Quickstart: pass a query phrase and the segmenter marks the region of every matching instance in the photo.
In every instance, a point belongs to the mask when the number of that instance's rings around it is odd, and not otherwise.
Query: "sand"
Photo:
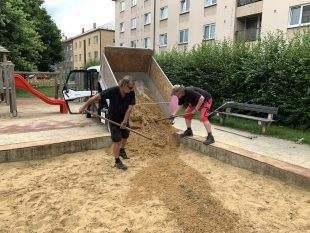
[[[141,128],[141,132],[153,138],[153,143],[133,133],[128,142],[128,154],[131,159],[124,162],[130,167],[125,173],[112,167],[114,160],[108,149],[65,155],[45,160],[0,164],[0,232],[142,232],[301,232],[310,232],[310,193],[299,188],[286,185],[280,181],[231,166],[181,147],[173,135],[174,131],[168,122],[154,123],[154,119],[162,117],[159,108],[140,105],[133,112],[131,124]],[[140,96],[137,102],[153,101],[147,96]]]

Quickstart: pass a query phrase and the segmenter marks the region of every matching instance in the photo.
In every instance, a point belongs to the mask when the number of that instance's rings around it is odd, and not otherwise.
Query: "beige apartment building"
[[[247,41],[254,41],[270,32],[281,30],[289,36],[297,30],[310,26],[310,0],[113,0],[115,3],[115,18],[116,23],[115,32],[116,46],[137,47],[141,47],[154,49],[158,51],[169,49],[174,47],[182,49],[191,47],[204,41],[215,40],[222,40],[226,39],[230,40],[241,39]]]
[[[91,60],[100,60],[105,46],[115,46],[115,33],[114,29],[112,29],[102,26],[98,27],[97,28],[95,22],[92,29],[87,31],[82,27],[82,33],[74,37],[67,39],[63,42],[65,51],[65,64],[72,64],[72,69],[82,69],[87,62]]]

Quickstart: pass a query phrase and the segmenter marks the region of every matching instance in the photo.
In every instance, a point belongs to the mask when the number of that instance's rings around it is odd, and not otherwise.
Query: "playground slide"
[[[46,103],[50,105],[59,105],[60,107],[60,113],[68,113],[68,108],[65,101],[61,99],[58,99],[50,98],[46,96],[32,87],[21,75],[17,74],[14,75],[16,89],[17,88],[29,92]]]

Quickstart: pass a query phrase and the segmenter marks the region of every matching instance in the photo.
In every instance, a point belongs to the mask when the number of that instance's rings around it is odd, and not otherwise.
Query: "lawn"
[[[38,91],[49,97],[55,97],[55,87],[40,87],[36,88]],[[31,93],[23,91],[24,90],[17,89],[16,92],[17,98],[20,97],[24,98],[27,97],[34,97]]]

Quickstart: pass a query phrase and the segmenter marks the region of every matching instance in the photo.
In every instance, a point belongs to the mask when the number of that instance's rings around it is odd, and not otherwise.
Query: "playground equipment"
[[[10,112],[13,117],[17,117],[16,93],[16,89],[21,89],[32,94],[46,103],[52,105],[60,105],[60,113],[67,113],[68,111],[67,105],[65,101],[60,99],[49,98],[34,88],[19,74],[14,73],[14,64],[6,59],[9,51],[0,46],[0,55],[2,55],[2,62],[0,62],[0,103],[4,102],[5,104],[10,106]],[[37,74],[42,74],[42,72],[37,72]],[[28,73],[30,72],[22,72],[23,74]],[[56,73],[52,75],[60,75]],[[57,84],[55,87],[57,88]]]
[[[13,117],[17,116],[16,95],[15,87],[15,83],[13,79],[14,69],[14,64],[6,59],[9,53],[9,51],[4,48],[5,47],[0,46],[0,103],[4,102],[5,104],[10,106],[10,112]]]
[[[32,87],[21,75],[17,74],[14,75],[16,89],[17,88],[29,92],[46,103],[52,105],[59,105],[60,107],[60,113],[68,113],[68,110],[67,105],[65,101],[61,99],[58,99],[50,98],[46,96]]]

